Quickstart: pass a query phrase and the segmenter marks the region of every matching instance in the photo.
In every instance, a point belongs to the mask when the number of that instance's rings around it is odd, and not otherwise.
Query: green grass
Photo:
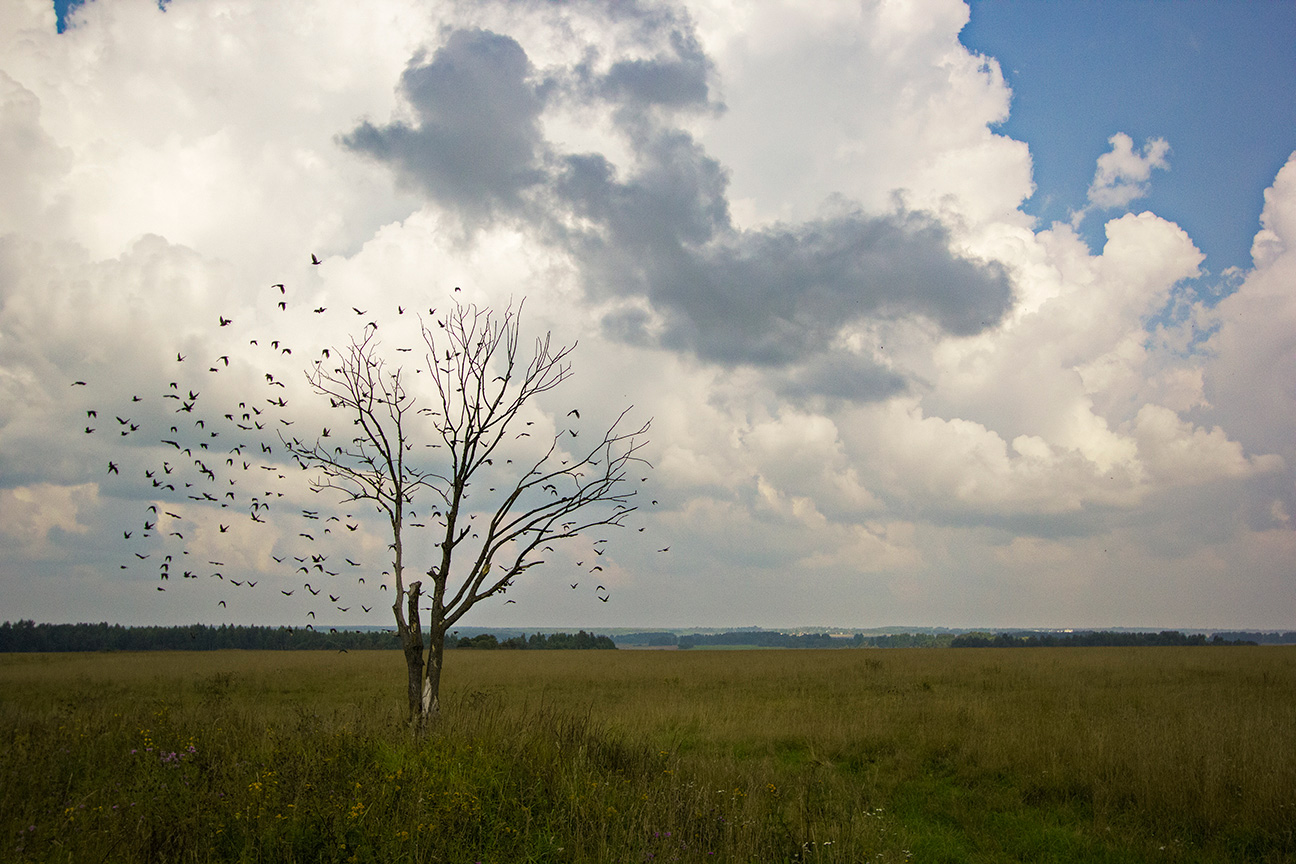
[[[447,718],[434,733],[415,741],[401,726],[404,665],[397,652],[0,655],[0,861],[739,862],[1143,862],[1296,862],[1296,649],[1259,648],[667,652],[456,652],[450,655],[445,686]]]

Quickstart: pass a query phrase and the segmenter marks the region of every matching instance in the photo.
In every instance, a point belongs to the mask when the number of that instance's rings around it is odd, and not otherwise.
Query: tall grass
[[[1296,650],[1281,648],[684,652],[460,652],[449,658],[446,721],[424,740],[412,739],[401,724],[403,662],[390,652],[49,655],[0,655],[0,823],[0,861],[250,861],[571,862],[742,861],[1293,861],[1296,853]]]

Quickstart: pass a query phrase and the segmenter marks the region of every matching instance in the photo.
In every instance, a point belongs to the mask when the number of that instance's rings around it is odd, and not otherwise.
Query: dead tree
[[[522,573],[541,564],[556,542],[573,538],[600,526],[620,526],[635,509],[627,469],[640,462],[650,423],[624,432],[627,407],[600,436],[580,442],[576,428],[559,428],[537,450],[529,422],[518,419],[531,402],[569,378],[571,346],[552,346],[549,335],[536,339],[529,360],[521,356],[520,307],[499,313],[458,303],[440,320],[422,322],[426,370],[431,375],[427,406],[417,407],[402,368],[388,368],[372,325],[337,355],[339,362],[331,369],[320,363],[306,373],[310,386],[353,420],[355,435],[343,446],[318,437],[314,443],[284,441],[300,466],[317,471],[312,487],[342,491],[345,501],[371,501],[388,517],[392,538],[395,620],[407,663],[409,720],[419,730],[440,716],[439,692],[447,632],[477,603],[505,592]],[[435,530],[437,551],[425,573],[430,584],[405,578],[405,530]],[[436,502],[416,523],[409,516],[419,494]],[[428,612],[428,643],[425,649],[422,611]],[[564,415],[579,420],[578,409]]]

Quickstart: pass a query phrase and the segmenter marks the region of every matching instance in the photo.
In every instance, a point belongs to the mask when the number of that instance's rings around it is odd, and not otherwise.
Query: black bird
[[[574,415],[578,419],[580,419],[580,415],[578,409],[573,409],[569,411],[567,416],[570,416]]]
[[[183,362],[185,358],[183,355],[178,352],[177,355],[177,362]]]
[[[97,417],[97,410],[86,410],[87,417]]]
[[[71,386],[87,386],[85,381],[78,381],[80,380],[72,382]]]
[[[293,591],[282,590],[281,588],[281,593],[285,596],[291,596],[295,592]]]
[[[311,256],[311,261],[312,265],[318,265],[322,263],[313,252]]]
[[[114,462],[110,461],[108,463],[108,473],[119,474],[118,466]]]
[[[608,602],[609,598],[608,596],[600,596],[598,599],[602,602]]]
[[[232,323],[232,319],[228,319],[218,315],[220,327],[224,327],[229,325]]]

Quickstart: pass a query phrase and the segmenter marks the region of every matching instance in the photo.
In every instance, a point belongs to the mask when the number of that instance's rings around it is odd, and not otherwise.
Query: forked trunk
[[[439,718],[440,713],[439,696],[439,690],[443,665],[444,633],[438,631],[434,628],[430,636],[430,642],[426,675],[424,683],[422,704],[425,723],[435,723]]]
[[[425,677],[424,672],[423,638],[418,606],[421,592],[421,583],[415,581],[410,587],[408,593],[408,618],[402,636],[403,648],[407,666],[407,694],[409,713],[409,723],[415,731],[421,730],[426,723],[426,712],[424,706]]]

